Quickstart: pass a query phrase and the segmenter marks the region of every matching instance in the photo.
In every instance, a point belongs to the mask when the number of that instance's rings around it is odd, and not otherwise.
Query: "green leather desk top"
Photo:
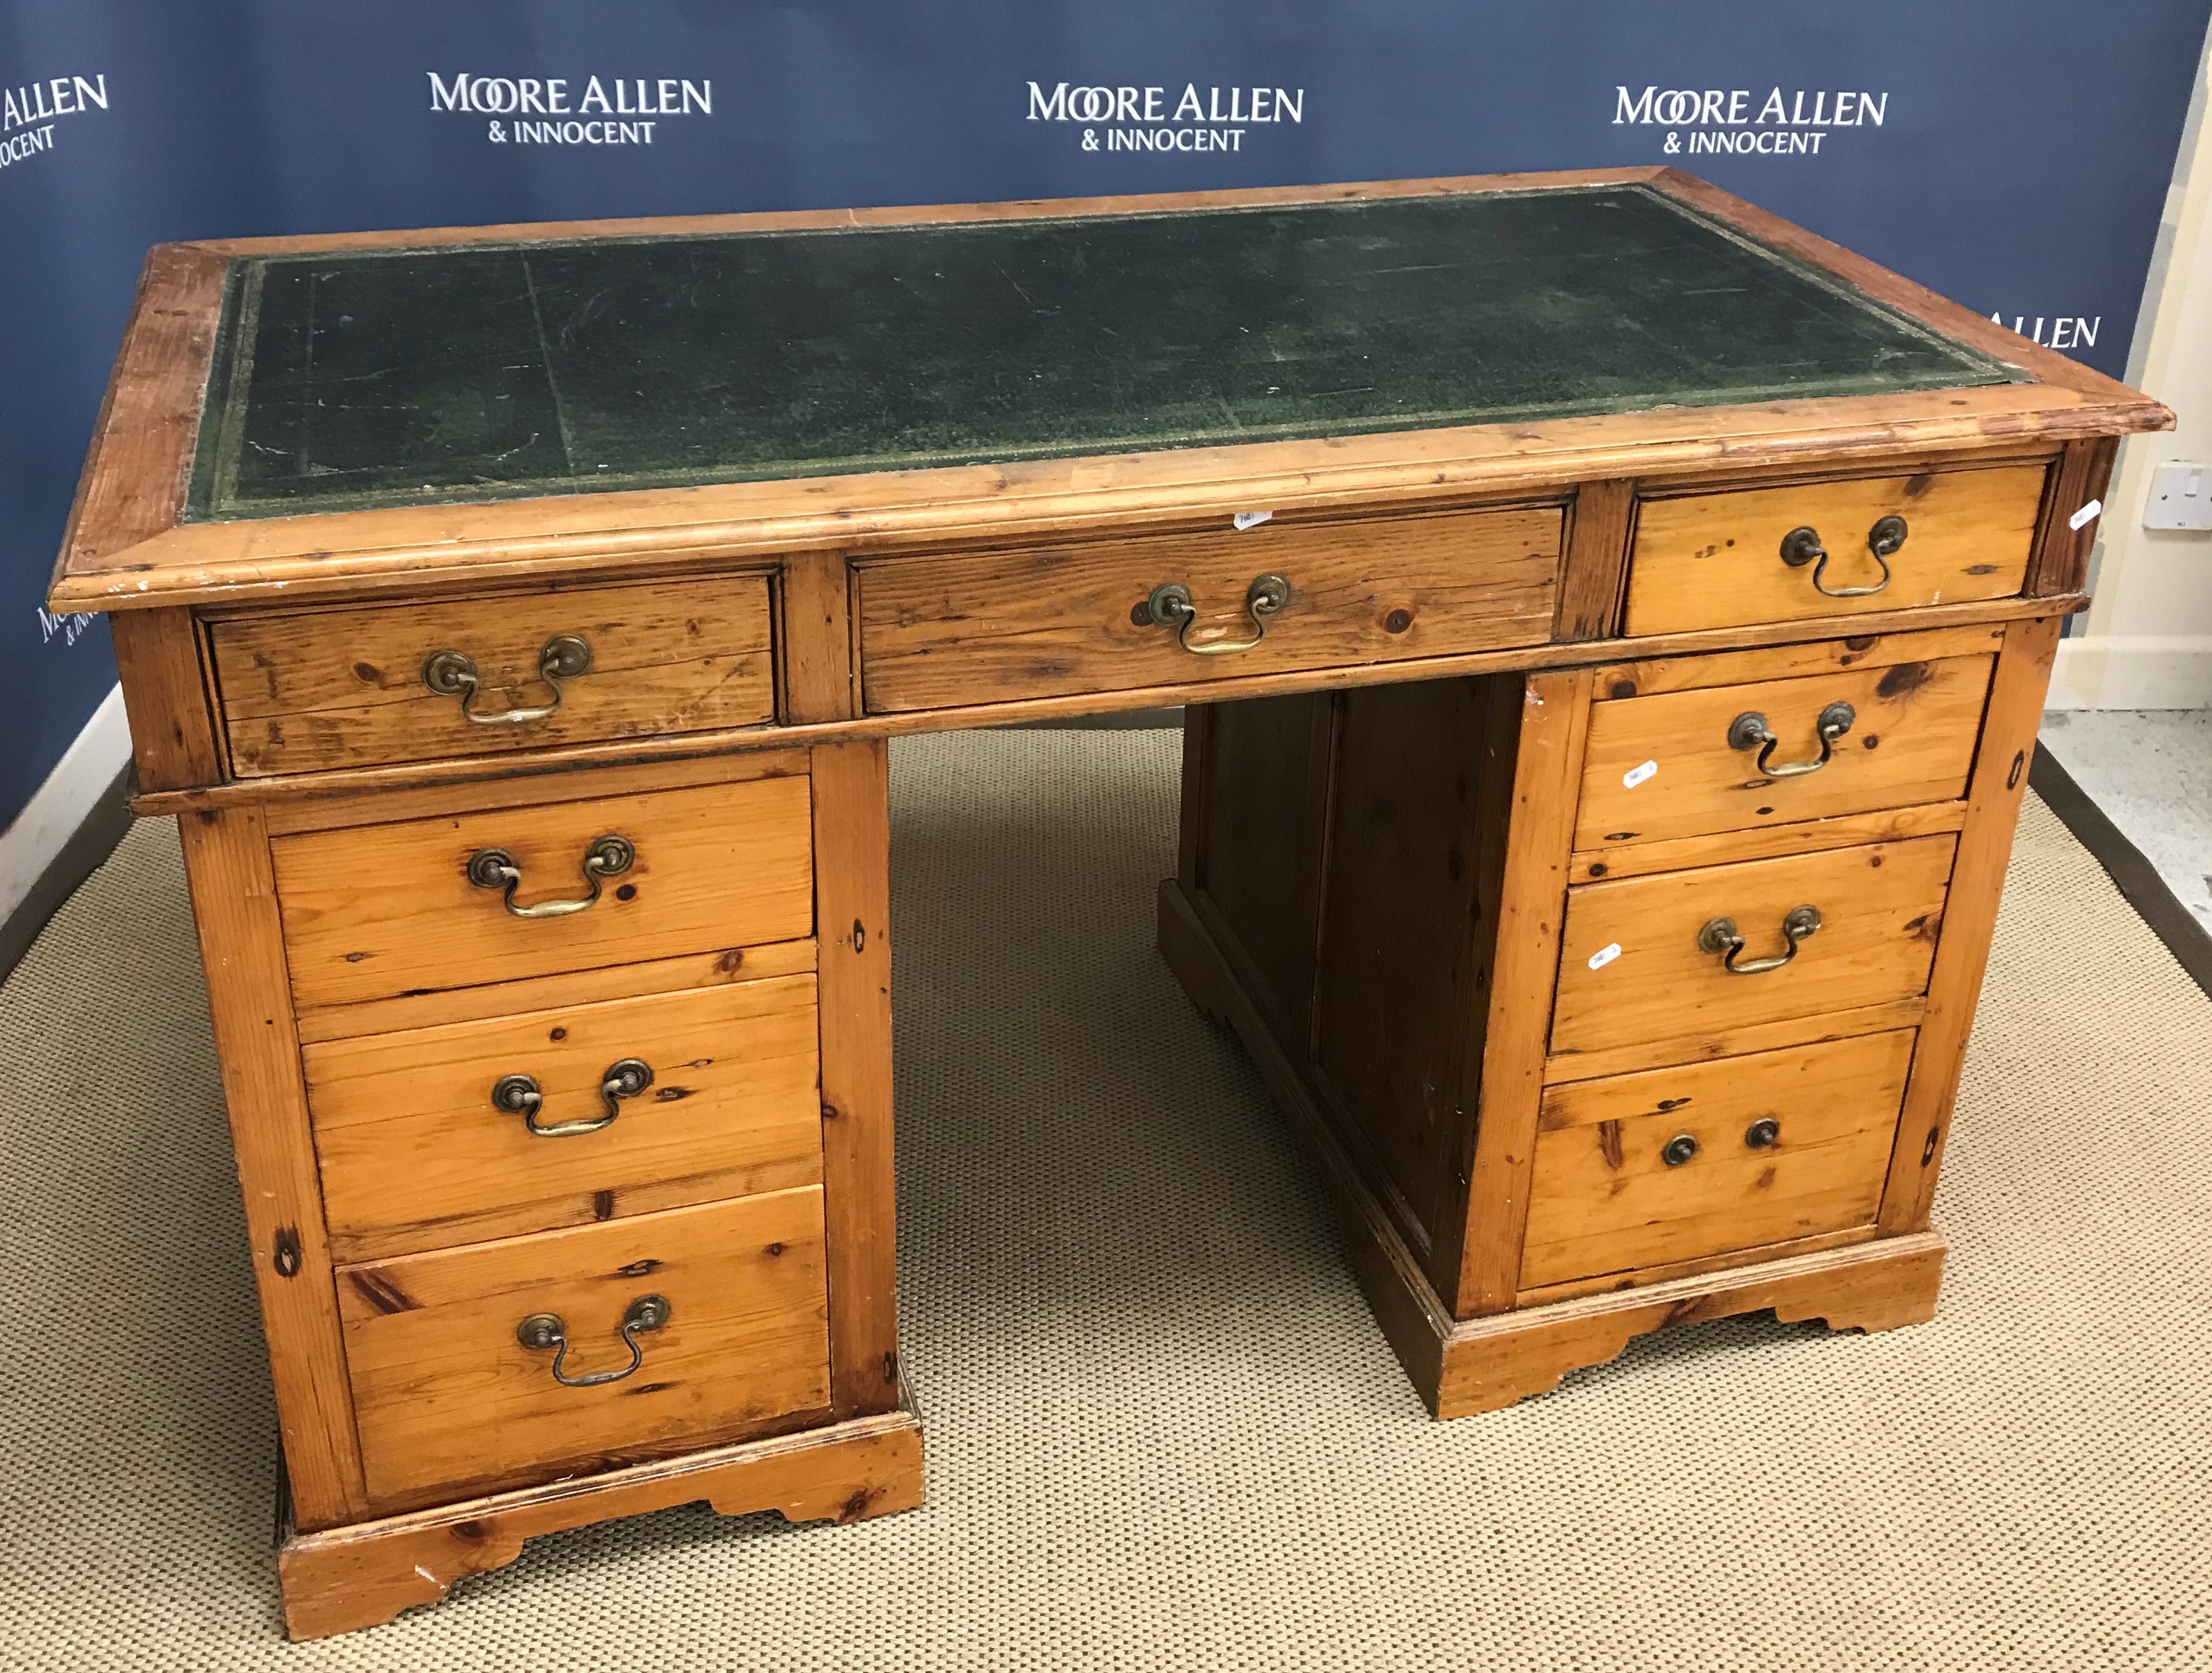
[[[371,251],[233,259],[186,515],[192,521],[999,461],[2023,381],[2025,376],[1640,185],[1039,220]]]

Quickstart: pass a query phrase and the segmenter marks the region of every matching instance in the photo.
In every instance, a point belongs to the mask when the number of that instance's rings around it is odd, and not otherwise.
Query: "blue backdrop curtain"
[[[954,201],[1673,162],[2117,374],[2124,368],[2212,0],[2118,0],[2093,9],[2051,0],[1562,0],[1561,3],[1158,0],[976,5],[866,0],[817,7],[669,0],[0,0],[0,828],[26,803],[115,678],[104,624],[48,618],[39,607],[144,250],[161,239],[523,220]]]

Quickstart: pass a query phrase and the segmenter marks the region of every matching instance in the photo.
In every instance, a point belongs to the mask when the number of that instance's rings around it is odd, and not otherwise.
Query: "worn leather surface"
[[[1058,220],[361,252],[242,260],[234,264],[189,514],[207,518],[1023,458],[2002,382],[2008,369],[1638,186]]]

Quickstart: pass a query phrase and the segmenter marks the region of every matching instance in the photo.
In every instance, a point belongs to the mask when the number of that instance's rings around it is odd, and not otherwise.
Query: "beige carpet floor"
[[[1872,1337],[1742,1318],[1663,1334],[1509,1412],[1438,1426],[1424,1415],[1334,1251],[1321,1200],[1237,1049],[1188,1009],[1150,945],[1152,885],[1173,863],[1174,735],[1089,731],[960,736],[900,743],[894,755],[902,1245],[908,1362],[927,1421],[930,1503],[916,1513],[838,1529],[684,1509],[537,1542],[518,1563],[386,1628],[301,1647],[281,1640],[270,1554],[273,1424],[174,835],[143,826],[67,908],[0,995],[0,1667],[49,1669],[1376,1669],[2179,1670],[2212,1663],[2212,1010],[2052,817],[2029,803],[1937,1213],[1954,1243],[1949,1284],[1933,1324]]]

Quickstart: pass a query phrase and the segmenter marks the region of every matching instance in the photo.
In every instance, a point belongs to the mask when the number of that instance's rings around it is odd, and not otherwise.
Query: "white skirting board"
[[[2057,709],[2191,709],[2212,707],[2212,636],[2195,635],[2169,637],[2082,635],[2061,640],[2047,706]]]
[[[0,835],[0,923],[4,923],[23,904],[36,884],[98,805],[131,757],[131,744],[120,684],[111,690],[27,805]]]

